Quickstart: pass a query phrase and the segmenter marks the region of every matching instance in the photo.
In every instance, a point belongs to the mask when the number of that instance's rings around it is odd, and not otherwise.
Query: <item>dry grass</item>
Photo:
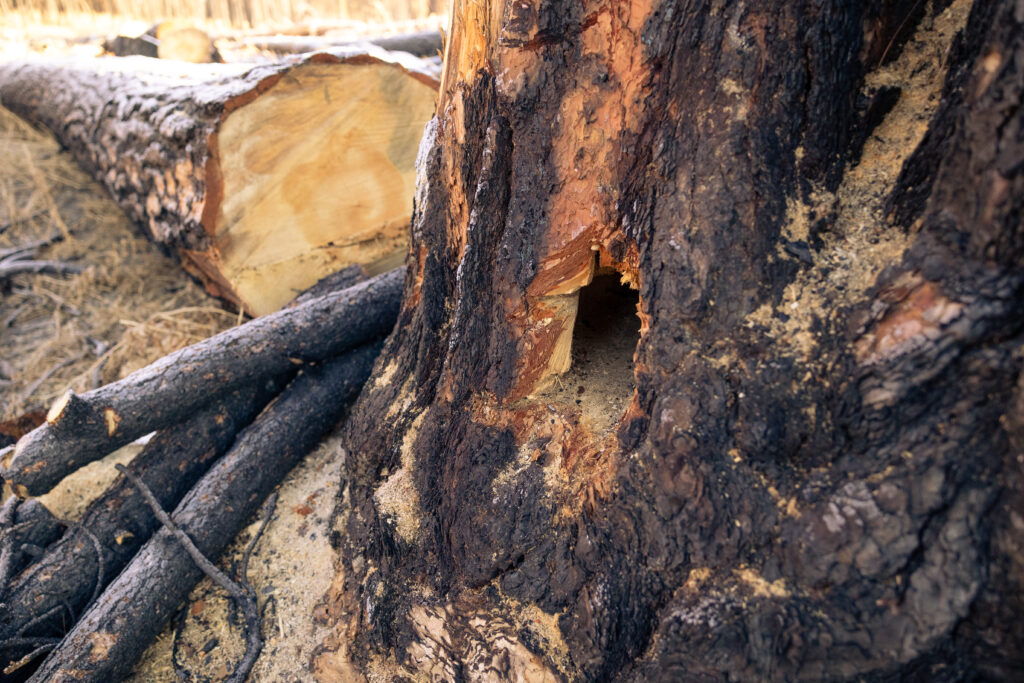
[[[83,273],[70,276],[22,274],[0,284],[0,417],[10,418],[47,405],[67,388],[85,390],[117,379],[174,350],[234,325],[238,316],[225,310],[183,274],[181,268],[137,231],[97,184],[85,175],[48,135],[35,130],[5,110],[0,109],[0,228],[9,224],[0,234],[0,249],[56,238],[57,242],[37,249],[38,258],[70,262],[83,268]]]

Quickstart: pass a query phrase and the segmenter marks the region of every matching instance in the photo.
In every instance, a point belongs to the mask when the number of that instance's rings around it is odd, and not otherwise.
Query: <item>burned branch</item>
[[[289,470],[336,424],[348,401],[361,388],[382,345],[378,342],[370,344],[321,365],[306,367],[238,438],[229,452],[219,460],[181,502],[172,517],[206,557],[217,557]],[[110,681],[124,675],[203,574],[190,557],[178,550],[178,543],[166,528],[155,534],[41,666],[31,681],[50,681],[74,669],[78,681]]]
[[[110,580],[125,567],[159,525],[140,493],[129,481],[122,478],[88,506],[79,523],[68,530],[64,537],[45,552],[33,570],[19,577],[12,588],[6,607],[0,617],[0,640],[27,633],[40,636],[65,633],[73,623],[61,618],[67,611],[73,616],[84,610],[96,585],[97,559],[105,565],[104,573]],[[265,380],[227,393],[186,421],[159,432],[128,465],[129,471],[145,483],[163,506],[172,509],[220,455],[228,449],[235,437],[283,386],[283,380]],[[0,653],[0,662],[16,658],[22,652],[8,644],[9,655]],[[99,556],[94,550],[87,533],[101,539]],[[40,614],[50,614],[50,618],[40,619]]]
[[[293,308],[253,320],[172,354],[119,381],[80,395],[70,392],[55,403],[47,416],[47,422],[18,441],[13,454],[5,458],[3,475],[20,493],[34,495],[45,492],[70,472],[147,433],[184,419],[214,395],[260,378],[271,377],[301,365],[335,356],[390,331],[398,314],[403,276],[402,270],[395,270],[339,292],[330,293]]]

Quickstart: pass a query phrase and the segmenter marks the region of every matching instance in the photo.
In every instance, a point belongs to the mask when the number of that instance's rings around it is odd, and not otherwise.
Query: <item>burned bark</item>
[[[217,394],[251,382],[274,377],[304,364],[331,358],[388,333],[393,326],[399,305],[403,273],[397,269],[344,290],[318,297],[298,306],[254,320],[169,355],[119,381],[80,395],[69,392],[52,406],[45,423],[20,439],[4,460],[3,478],[22,494],[37,495],[51,488],[67,474],[146,434],[186,419]]]
[[[4,610],[0,615],[0,642],[17,637],[30,639],[65,635],[95,593],[115,578],[160,525],[136,487],[122,475],[112,486],[89,505],[76,525],[69,529],[62,539],[47,550],[30,571],[22,575],[6,594]],[[247,426],[264,406],[283,386],[284,380],[264,380],[228,393],[191,419],[158,433],[128,465],[128,469],[146,484],[163,507],[172,509],[210,467],[231,445],[237,432]],[[0,652],[0,670],[27,654],[33,649],[27,645],[23,647],[8,647]],[[99,542],[101,556],[97,557],[93,539]]]
[[[204,281],[208,290],[259,316],[274,311],[321,277],[352,263],[364,263],[372,276],[394,268],[404,254],[417,141],[436,98],[436,82],[415,58],[362,45],[359,49],[339,49],[258,66],[239,64],[190,65],[140,58],[64,61],[40,60],[6,64],[0,69],[0,103],[50,131],[111,194],[125,212],[158,243],[178,253],[185,267]]]
[[[226,455],[220,459],[181,502],[171,517],[205,556],[216,559],[290,469],[337,423],[349,400],[360,390],[382,345],[377,341],[317,366],[305,368],[241,435]],[[109,681],[123,678],[203,574],[166,528],[157,532],[34,674],[31,681]]]
[[[771,680],[915,677],[941,681],[1020,672],[1023,630],[1012,612],[1022,591],[1020,503],[1022,262],[1024,13],[1010,0],[958,0],[921,12],[919,2],[604,3],[455,2],[437,116],[423,141],[405,303],[381,361],[349,420],[338,588],[332,595],[338,635],[320,660],[321,669],[387,677],[484,675],[542,680]],[[616,372],[603,348],[580,343],[580,292],[612,273],[637,292],[637,329],[626,382],[579,381]],[[598,399],[622,394],[629,406],[609,418]]]
[[[0,606],[9,604],[10,580],[21,571],[50,544],[59,537],[64,527],[39,501],[20,501],[11,495],[0,508]]]

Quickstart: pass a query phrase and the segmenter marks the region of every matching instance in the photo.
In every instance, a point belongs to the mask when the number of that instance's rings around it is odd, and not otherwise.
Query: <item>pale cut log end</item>
[[[434,113],[435,87],[394,64],[363,60],[343,64],[311,60],[295,68],[262,93],[226,114],[210,147],[219,151],[206,175],[215,178],[203,217],[214,246],[204,252],[183,252],[214,293],[230,299],[255,316],[273,312],[321,278],[354,263],[363,264],[371,275],[387,270],[405,255],[415,178],[415,159],[423,127]]]
[[[100,416],[98,412],[89,402],[70,389],[52,404],[47,414],[45,424],[36,430],[48,427],[52,429],[54,434],[60,434],[72,430],[77,430],[89,425],[106,424],[109,432],[110,425],[112,421],[116,429],[117,416]],[[26,438],[19,440],[19,444],[25,442]]]

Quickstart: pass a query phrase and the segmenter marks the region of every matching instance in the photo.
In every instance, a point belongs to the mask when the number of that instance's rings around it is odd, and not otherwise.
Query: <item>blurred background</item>
[[[83,43],[115,35],[138,36],[162,22],[191,25],[203,30],[214,39],[228,39],[249,35],[333,36],[340,40],[371,36],[440,30],[446,23],[449,0],[0,0],[0,60],[21,57],[27,52],[67,52],[69,41]]]
[[[254,28],[311,21],[350,20],[377,23],[415,20],[446,12],[448,0],[0,0],[0,9],[5,21],[21,19],[56,24],[87,18],[95,20],[107,17],[155,22],[170,19],[220,23],[239,28]]]

